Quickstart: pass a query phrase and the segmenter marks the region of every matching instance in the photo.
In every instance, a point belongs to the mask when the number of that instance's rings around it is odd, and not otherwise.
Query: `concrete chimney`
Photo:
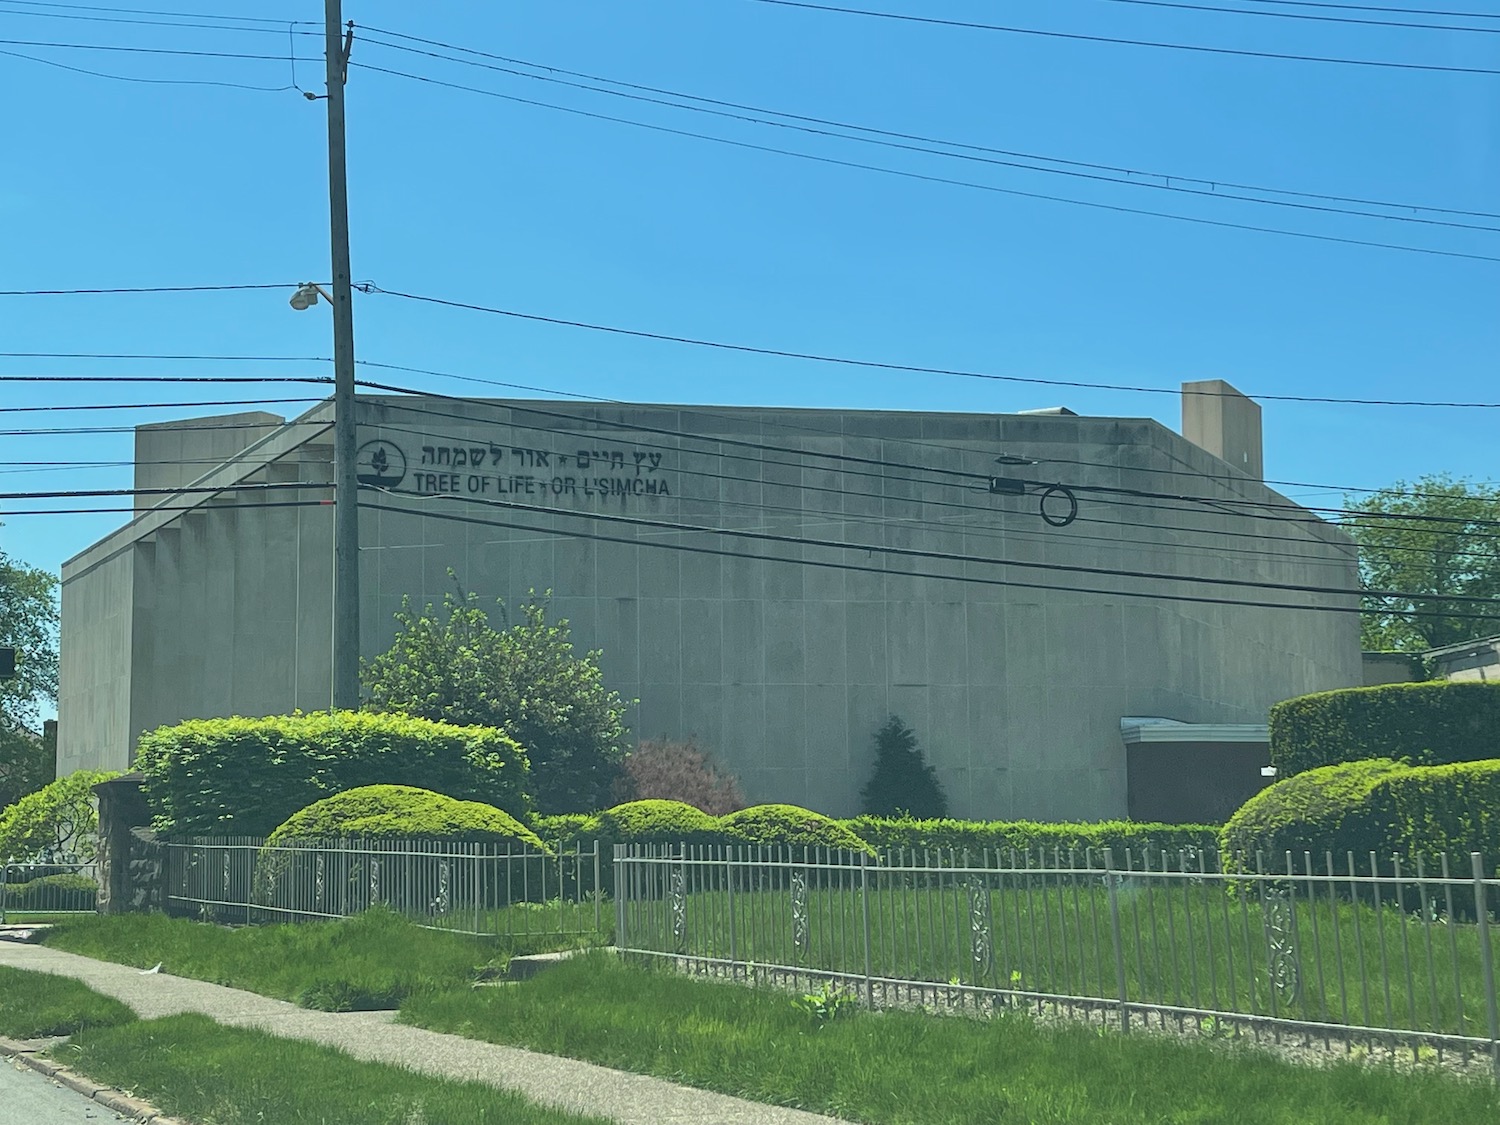
[[[1182,383],[1182,434],[1186,439],[1254,479],[1263,480],[1261,412],[1260,406],[1225,381],[1216,379]]]

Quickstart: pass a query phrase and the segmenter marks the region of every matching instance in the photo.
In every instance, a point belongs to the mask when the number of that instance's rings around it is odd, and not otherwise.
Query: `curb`
[[[45,1047],[37,1042],[23,1041],[0,1037],[0,1056],[11,1058],[48,1078],[81,1094],[113,1112],[144,1125],[192,1125],[192,1123],[164,1115],[156,1107],[114,1088],[101,1085],[70,1069],[36,1054]]]

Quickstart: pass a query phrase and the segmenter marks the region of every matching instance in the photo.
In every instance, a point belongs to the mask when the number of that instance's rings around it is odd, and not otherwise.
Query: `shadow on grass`
[[[581,939],[540,934],[510,938],[481,938],[424,929],[379,907],[349,919],[234,928],[159,915],[131,915],[79,918],[61,923],[44,937],[45,945],[82,955],[146,968],[161,961],[165,972],[240,988],[323,1010],[340,1011],[396,1008],[405,998],[427,991],[465,987],[477,980],[502,975],[511,956],[576,947]]]

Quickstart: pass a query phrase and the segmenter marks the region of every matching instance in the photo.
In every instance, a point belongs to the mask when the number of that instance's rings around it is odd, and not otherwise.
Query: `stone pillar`
[[[138,836],[143,832],[149,837],[150,813],[141,789],[142,774],[130,773],[92,787],[99,803],[97,874],[99,885],[98,912],[102,914],[124,913],[149,909],[148,902],[161,900],[160,888],[155,892],[133,885],[151,872],[135,870],[139,865],[133,861],[147,843]],[[160,878],[160,864],[154,864],[156,879]]]

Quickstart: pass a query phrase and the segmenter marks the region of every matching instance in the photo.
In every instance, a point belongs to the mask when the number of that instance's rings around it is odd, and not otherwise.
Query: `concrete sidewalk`
[[[538,1102],[578,1113],[600,1115],[628,1125],[835,1125],[835,1119],[803,1111],[774,1107],[586,1063],[397,1024],[391,1012],[331,1013],[314,1011],[249,992],[162,973],[146,975],[134,967],[100,961],[36,945],[0,942],[0,965],[73,977],[99,992],[124,1002],[144,1019],[195,1011],[224,1024],[258,1029],[277,1035],[336,1047],[359,1059],[404,1067],[427,1075],[478,1082],[518,1092]]]

